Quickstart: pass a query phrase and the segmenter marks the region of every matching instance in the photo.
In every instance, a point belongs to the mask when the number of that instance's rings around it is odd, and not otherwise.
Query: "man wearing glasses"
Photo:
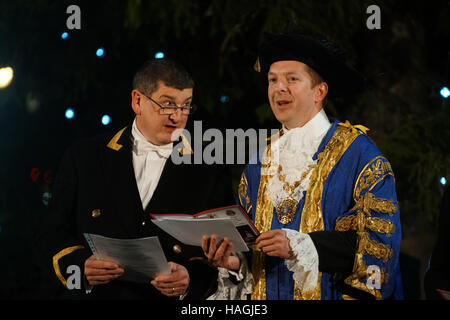
[[[135,74],[131,96],[132,108],[136,116],[132,124],[113,134],[99,136],[79,143],[68,149],[62,162],[54,188],[53,199],[49,214],[44,220],[39,242],[45,257],[46,269],[52,270],[54,280],[58,279],[67,288],[67,266],[78,265],[82,271],[84,283],[82,290],[64,290],[64,296],[123,299],[162,299],[171,298],[200,299],[208,296],[216,283],[217,271],[205,263],[201,248],[184,245],[155,226],[151,221],[150,213],[179,213],[191,214],[232,203],[231,185],[224,170],[217,167],[182,164],[176,165],[170,159],[172,152],[180,152],[173,149],[173,142],[178,139],[187,122],[189,115],[196,109],[192,104],[194,82],[184,68],[168,59],[147,61]],[[157,277],[145,284],[133,283],[119,280],[125,270],[113,262],[96,260],[84,240],[82,233],[93,233],[108,237],[127,239],[154,236],[158,237],[170,266],[171,274]]]

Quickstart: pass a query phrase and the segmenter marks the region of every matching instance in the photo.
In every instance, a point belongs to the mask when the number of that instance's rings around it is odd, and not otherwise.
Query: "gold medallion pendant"
[[[290,196],[284,200],[276,209],[277,214],[279,222],[283,224],[287,224],[293,221],[295,214],[298,202],[291,197]]]
[[[281,174],[283,166],[279,165],[278,170],[278,177],[280,182],[284,183],[283,189],[289,193],[289,196],[285,199],[284,199],[282,203],[276,207],[276,210],[279,222],[283,224],[287,224],[293,221],[296,211],[298,203],[299,202],[292,197],[296,188],[298,188],[303,181],[307,176],[311,170],[312,170],[313,166],[309,166],[309,167],[302,175],[300,180],[296,181],[292,184],[286,183],[286,175]]]

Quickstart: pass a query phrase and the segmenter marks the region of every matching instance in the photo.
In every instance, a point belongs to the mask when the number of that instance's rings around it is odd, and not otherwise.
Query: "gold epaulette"
[[[183,144],[183,148],[179,148],[178,151],[180,154],[181,155],[186,155],[193,154],[194,152],[190,144],[188,139],[182,134],[180,136]]]
[[[123,129],[122,129],[118,132],[115,135],[109,142],[107,145],[107,147],[113,150],[118,151],[124,146],[117,143],[126,128],[125,126]]]
[[[347,120],[346,119],[345,123],[338,123],[339,126],[342,126],[348,128],[352,130],[352,132],[358,132],[367,135],[367,131],[371,130],[370,129],[364,126],[360,125],[353,125]]]

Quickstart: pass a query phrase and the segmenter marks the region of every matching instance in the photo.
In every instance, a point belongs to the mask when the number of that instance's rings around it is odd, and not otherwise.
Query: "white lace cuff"
[[[308,234],[289,229],[283,229],[286,233],[286,235],[290,242],[290,245],[294,253],[294,259],[285,259],[285,263],[287,267],[293,274],[294,280],[298,281],[299,288],[303,291],[313,290],[316,286],[318,281],[318,273],[319,259],[317,251],[313,242]]]
[[[237,271],[232,271],[225,268],[218,268],[218,289],[214,294],[207,298],[207,300],[247,300],[247,294],[252,294],[253,281],[253,277],[248,267],[247,261],[242,253],[236,253],[240,261],[240,269]],[[229,279],[230,275],[234,275],[239,283],[235,284]]]

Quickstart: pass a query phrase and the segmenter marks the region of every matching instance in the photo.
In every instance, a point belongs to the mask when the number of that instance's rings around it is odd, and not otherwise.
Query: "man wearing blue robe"
[[[268,37],[261,47],[255,69],[268,77],[268,98],[275,117],[283,125],[278,134],[274,135],[263,152],[249,162],[242,174],[238,192],[239,201],[261,233],[256,242],[256,248],[248,256],[232,253],[232,244],[225,240],[217,246],[214,237],[204,241],[203,249],[210,262],[220,268],[219,289],[213,299],[240,299],[244,298],[285,300],[402,299],[399,259],[401,235],[400,214],[395,189],[395,178],[390,164],[366,134],[368,128],[328,118],[323,108],[325,97],[353,94],[363,87],[363,77],[344,63],[331,43],[308,36],[289,34]]]

